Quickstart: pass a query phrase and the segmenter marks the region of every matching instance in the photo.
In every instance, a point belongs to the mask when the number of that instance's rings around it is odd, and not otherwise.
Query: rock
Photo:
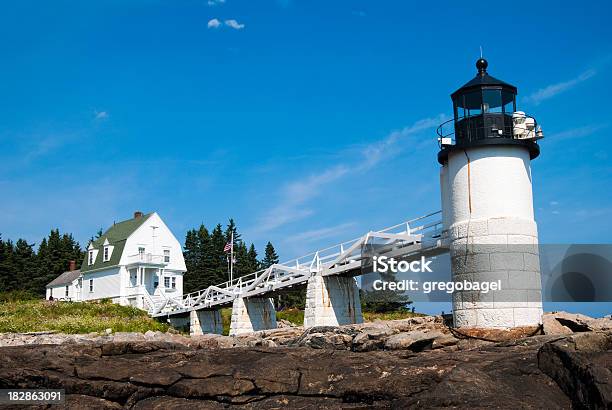
[[[352,346],[353,337],[355,336],[356,332],[352,327],[348,326],[335,327],[331,326],[319,326],[310,328],[292,341],[287,344],[291,346],[304,346],[316,349],[350,350]]]
[[[3,364],[0,368],[0,388],[64,388],[75,408],[134,408],[138,409],[223,408],[342,408],[443,408],[571,408],[572,403],[557,384],[538,368],[538,351],[551,340],[552,336],[538,336],[513,343],[484,346],[478,351],[462,351],[448,352],[442,349],[421,352],[389,351],[356,352],[334,349],[316,349],[301,347],[201,349],[151,340],[120,343],[105,343],[98,347],[80,344],[52,346],[47,345],[7,347],[0,348]],[[314,334],[351,339],[358,335],[349,329],[339,329],[333,332],[319,328]],[[582,356],[585,364],[592,358],[607,367],[609,356],[600,351],[595,356]],[[576,341],[576,345],[585,352],[588,346],[603,346],[600,342]],[[585,396],[582,403],[595,403],[590,396]],[[102,351],[115,353],[111,356],[98,354]],[[568,371],[568,377],[581,378]]]
[[[385,349],[392,350],[409,349],[416,352],[431,348],[435,339],[443,336],[442,332],[434,331],[428,332],[416,331],[411,332],[403,332],[389,337],[384,344]]]
[[[590,330],[595,331],[608,331],[612,330],[612,316],[608,316],[603,318],[593,319],[587,322],[587,324]]]
[[[585,315],[565,312],[552,312],[550,313],[545,313],[542,318],[543,319],[544,333],[547,334],[569,334],[579,332],[598,331],[603,331],[612,329],[612,317],[608,316],[600,319],[595,319]]]
[[[543,330],[544,334],[551,335],[564,335],[571,334],[574,332],[570,328],[563,325],[559,322],[553,314],[545,314],[542,316],[543,326]]]
[[[352,339],[353,350],[357,352],[364,352],[382,349],[385,345],[385,340],[395,333],[393,330],[387,327],[374,327],[370,328],[365,328]]]
[[[612,332],[605,333],[594,332],[590,333],[581,333],[547,343],[540,348],[538,355],[538,365],[541,370],[555,380],[561,389],[570,397],[577,408],[612,408]]]
[[[192,346],[198,349],[209,349],[230,348],[241,344],[237,343],[237,339],[227,336],[212,334],[203,334],[205,335],[193,336],[190,337]]]
[[[287,328],[296,327],[298,326],[288,320],[282,319],[278,319],[277,322],[277,328]]]
[[[433,349],[437,349],[452,346],[454,346],[458,343],[459,339],[458,339],[451,334],[445,333],[444,333],[434,339],[434,340],[431,347]]]

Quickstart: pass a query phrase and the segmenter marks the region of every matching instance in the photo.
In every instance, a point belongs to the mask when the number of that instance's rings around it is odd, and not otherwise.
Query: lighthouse
[[[531,162],[540,155],[540,148],[537,142],[543,135],[535,119],[521,111],[517,111],[516,102],[517,88],[488,75],[488,62],[482,58],[476,62],[477,75],[451,95],[454,113],[453,118],[438,128],[440,176],[443,223],[449,243],[453,281],[486,282],[498,282],[501,289],[487,293],[469,290],[456,291],[453,295],[453,317],[456,328],[510,328],[522,326],[536,326],[541,323],[542,306],[537,224],[534,219]]]

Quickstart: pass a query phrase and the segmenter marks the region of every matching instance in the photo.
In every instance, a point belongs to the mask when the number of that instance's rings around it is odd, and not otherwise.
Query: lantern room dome
[[[517,88],[488,74],[488,62],[483,57],[476,61],[477,73],[475,77],[451,94],[453,105],[453,119],[442,124],[437,130],[441,150],[438,156],[439,163],[445,163],[449,152],[478,146],[493,145],[518,145],[526,147],[530,153],[531,159],[537,158],[540,151],[536,141],[543,135],[534,118],[527,115],[521,111],[517,111],[516,104]]]
[[[454,100],[461,94],[478,89],[490,87],[496,87],[506,89],[516,95],[518,89],[514,86],[489,75],[486,70],[488,66],[488,62],[483,57],[476,62],[476,65],[478,72],[475,77],[453,93],[450,97]]]

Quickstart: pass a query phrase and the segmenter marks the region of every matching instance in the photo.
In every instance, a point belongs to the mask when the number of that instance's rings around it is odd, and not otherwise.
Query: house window
[[[89,264],[90,266],[94,264],[94,252],[95,251],[91,250],[89,252],[88,262],[88,266]]]
[[[164,276],[164,286],[166,289],[170,288],[170,277],[166,276],[165,278]]]
[[[143,247],[139,247],[138,249],[138,253],[141,255],[143,255],[145,252],[145,248]]]
[[[93,292],[94,288],[94,281],[95,280],[91,279],[89,281],[89,292]]]
[[[65,297],[67,298],[69,295],[69,286],[66,286],[65,289]]]
[[[107,246],[104,247],[103,260],[104,262],[108,261],[110,259],[109,256],[109,247]]]
[[[172,285],[171,284],[172,289],[176,289],[176,277],[172,277],[171,279]]]
[[[164,255],[164,261],[165,263],[169,263],[170,261],[170,250],[165,250],[163,251]]]

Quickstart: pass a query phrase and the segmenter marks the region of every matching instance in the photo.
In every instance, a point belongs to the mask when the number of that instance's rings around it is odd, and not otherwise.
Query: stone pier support
[[[276,311],[274,307],[273,300],[269,298],[238,298],[233,301],[230,331],[230,336],[234,336],[242,334],[249,333],[261,330],[272,329],[277,328],[276,315]]]
[[[308,279],[306,305],[304,323],[305,328],[317,326],[336,326],[348,324],[362,323],[363,320],[359,295],[359,290],[353,277],[330,276],[324,277],[319,275],[315,275]]]
[[[209,333],[216,334],[222,334],[223,330],[222,318],[219,310],[194,310],[190,312],[190,335],[201,335]]]

